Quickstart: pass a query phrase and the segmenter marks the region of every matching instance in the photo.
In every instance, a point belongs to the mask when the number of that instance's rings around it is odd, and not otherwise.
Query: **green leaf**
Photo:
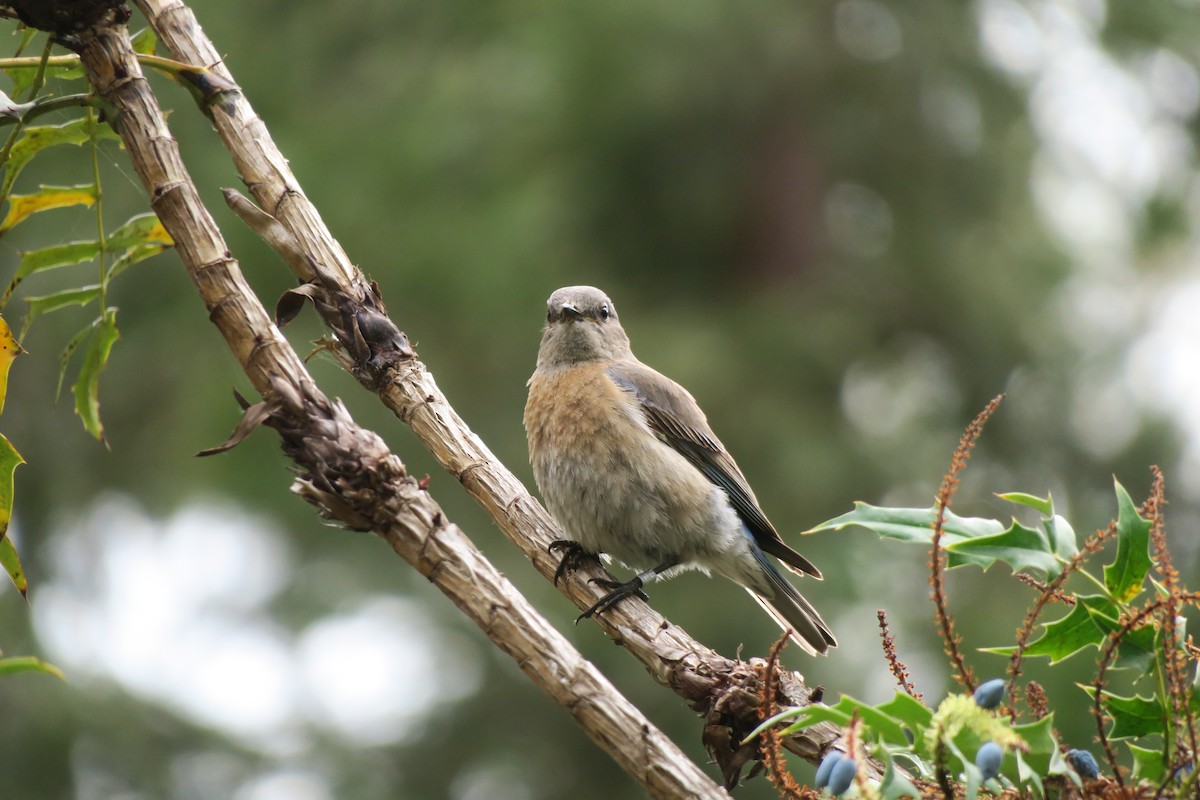
[[[908,777],[896,769],[893,761],[883,748],[876,748],[874,754],[877,759],[885,765],[885,772],[879,787],[881,800],[897,800],[902,797],[918,798],[922,797],[921,793]]]
[[[6,536],[0,540],[0,565],[8,575],[14,585],[24,598],[27,594],[28,588],[27,581],[19,557],[10,537]]]
[[[876,707],[878,711],[889,716],[908,728],[914,735],[913,749],[918,752],[925,751],[925,733],[932,721],[933,711],[918,700],[904,692],[898,690],[891,700]]]
[[[139,31],[132,36],[131,43],[135,53],[143,55],[153,55],[157,44],[157,38],[153,28],[148,27]]]
[[[14,502],[14,475],[16,468],[25,461],[4,435],[0,434],[0,564],[23,596],[27,594],[27,582],[16,549],[7,533],[11,520],[11,515]]]
[[[95,240],[68,242],[30,251],[23,252],[15,274],[6,293],[6,297],[21,280],[37,272],[73,265],[94,259],[100,253],[100,244]]]
[[[12,657],[10,658],[0,658],[0,676],[8,675],[28,671],[39,671],[56,677],[65,681],[65,674],[57,667],[34,657]]]
[[[1029,643],[1024,652],[1025,657],[1048,656],[1053,664],[1060,662],[1089,646],[1099,646],[1105,637],[1105,633],[1093,618],[1082,597],[1066,616],[1043,625],[1043,633],[1039,638]],[[1003,655],[1009,655],[1017,649],[1014,645],[1004,647],[990,648],[986,651]]]
[[[98,138],[120,140],[108,125],[95,126],[84,117],[56,126],[28,126],[10,151],[3,181],[0,185],[0,197],[7,198],[11,193],[12,187],[16,179],[25,166],[38,154],[51,147],[63,145],[80,145],[90,140],[92,129],[96,131]]]
[[[0,539],[6,538],[14,501],[14,476],[16,468],[25,461],[4,435],[0,433]]]
[[[1103,709],[1111,718],[1113,723],[1108,735],[1110,739],[1137,738],[1153,734],[1164,734],[1166,721],[1164,709],[1156,697],[1145,698],[1139,695],[1124,697],[1103,691],[1101,704]],[[1090,686],[1082,686],[1089,695],[1094,697],[1094,688]]]
[[[103,321],[103,317],[98,317],[74,335],[64,348],[59,357],[59,372],[55,395],[56,403],[61,394],[62,386],[69,363],[75,352]]]
[[[878,507],[864,502],[854,502],[855,509],[803,532],[807,534],[825,531],[836,531],[855,525],[869,529],[883,537],[910,543],[931,544],[933,532],[932,527],[937,515],[936,508],[923,509]],[[977,518],[963,518],[947,510],[943,525],[943,543],[948,544],[959,540],[992,535],[1004,531],[1004,526],[996,520]]]
[[[1027,646],[1025,653],[1026,657],[1047,656],[1055,664],[1090,646],[1099,647],[1106,637],[1119,627],[1118,618],[1120,610],[1107,595],[1077,595],[1077,603],[1064,617],[1043,625],[1042,635]],[[1113,667],[1146,670],[1152,665],[1158,646],[1155,642],[1153,626],[1147,625],[1127,632],[1122,638]],[[986,652],[1008,656],[1017,650],[1014,645],[982,649]]]
[[[1078,551],[1078,541],[1076,533],[1066,519],[1059,515],[1053,515],[1047,519],[1043,520],[1043,524],[1053,548],[1053,552],[1064,561],[1069,561]]]
[[[1040,498],[1030,494],[1019,492],[1012,492],[1008,493],[999,493],[995,496],[1001,499],[1028,507],[1038,511],[1045,516],[1049,517],[1053,515],[1053,505],[1051,497],[1049,495],[1045,498]]]
[[[85,306],[94,301],[99,297],[101,287],[97,284],[79,288],[64,290],[47,295],[24,298],[29,307],[23,326],[23,331],[27,331],[34,320],[41,316],[66,307],[75,306]]]
[[[1133,771],[1131,777],[1135,780],[1145,780],[1155,784],[1160,783],[1165,775],[1165,764],[1162,751],[1158,749],[1148,749],[1127,742],[1125,743],[1133,758]]]
[[[101,319],[100,323],[89,342],[79,374],[73,386],[76,413],[80,416],[85,428],[99,441],[104,441],[104,431],[99,416],[99,404],[98,393],[100,376],[106,364],[113,345],[120,336],[115,323],[115,309],[110,309]]]
[[[1104,579],[1106,587],[1112,596],[1122,603],[1128,603],[1141,592],[1142,584],[1152,565],[1149,550],[1150,521],[1141,517],[1128,493],[1119,482],[1114,481],[1118,504],[1117,539],[1117,553],[1114,561],[1104,567]]]
[[[1162,652],[1161,642],[1156,641],[1156,632],[1151,624],[1147,623],[1141,627],[1130,631],[1123,636],[1117,650],[1117,656],[1113,663],[1115,668],[1131,669],[1141,672],[1147,677],[1153,677],[1150,671],[1155,662],[1157,654]]]
[[[882,742],[899,746],[908,746],[908,740],[899,720],[876,708],[844,694],[834,706],[815,704],[803,708],[797,716],[795,721],[785,732],[791,732],[804,729],[817,722],[827,721],[844,726],[856,712],[863,722],[864,738],[877,742]]]
[[[113,262],[106,276],[106,280],[110,281],[133,265],[160,253],[167,248],[159,244],[143,244],[135,245],[129,248]]]
[[[8,197],[9,210],[0,226],[0,234],[6,232],[35,213],[77,205],[92,206],[96,199],[96,188],[94,183],[74,186],[40,186],[38,192],[24,195],[12,195]]]
[[[1042,531],[1026,527],[1014,521],[1008,529],[996,534],[955,541],[946,545],[946,551],[985,568],[998,560],[1008,563],[1015,572],[1034,572],[1043,577],[1052,577],[1062,570],[1061,564],[1055,555],[1047,537]]]

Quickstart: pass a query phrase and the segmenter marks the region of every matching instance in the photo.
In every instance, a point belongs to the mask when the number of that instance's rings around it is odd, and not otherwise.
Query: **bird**
[[[629,595],[642,595],[645,583],[691,569],[720,575],[744,587],[802,649],[811,654],[824,654],[838,642],[818,612],[767,557],[773,556],[792,572],[821,580],[821,570],[784,542],[767,518],[741,470],[711,428],[701,408],[687,389],[636,359],[611,298],[591,286],[569,286],[551,293],[535,369],[529,381],[524,423],[535,481],[548,509],[570,538],[556,541],[549,546],[563,554],[555,578],[604,553],[638,572],[627,582],[599,581],[611,590],[581,615],[580,619],[600,613]]]

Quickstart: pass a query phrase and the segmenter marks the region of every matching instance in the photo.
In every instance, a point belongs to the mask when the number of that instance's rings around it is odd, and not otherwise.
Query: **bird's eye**
[[[600,307],[599,312],[599,316],[601,320],[609,320],[611,313],[608,305],[605,304]]]
[[[554,314],[552,310],[548,310],[546,317],[548,323],[549,323],[554,321]]]

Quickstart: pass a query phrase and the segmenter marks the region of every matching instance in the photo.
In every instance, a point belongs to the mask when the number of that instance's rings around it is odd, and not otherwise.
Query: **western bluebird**
[[[645,581],[690,568],[718,573],[744,587],[808,653],[824,653],[837,642],[821,616],[765,556],[771,553],[794,572],[821,578],[820,570],[786,544],[766,518],[740,469],[709,427],[704,414],[686,389],[637,360],[611,300],[597,288],[579,286],[559,289],[549,297],[547,318],[524,414],[532,468],[547,507],[574,540],[554,543],[565,551],[560,574],[584,555],[607,553],[640,572],[631,582],[609,585],[613,590],[582,615],[603,611],[625,596],[639,592]]]

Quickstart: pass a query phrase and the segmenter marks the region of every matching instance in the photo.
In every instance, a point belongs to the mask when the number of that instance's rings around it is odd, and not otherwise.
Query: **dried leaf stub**
[[[241,443],[255,429],[269,418],[271,410],[265,400],[245,407],[243,415],[234,431],[226,441],[214,447],[203,450],[196,454],[199,458],[226,452]]]

